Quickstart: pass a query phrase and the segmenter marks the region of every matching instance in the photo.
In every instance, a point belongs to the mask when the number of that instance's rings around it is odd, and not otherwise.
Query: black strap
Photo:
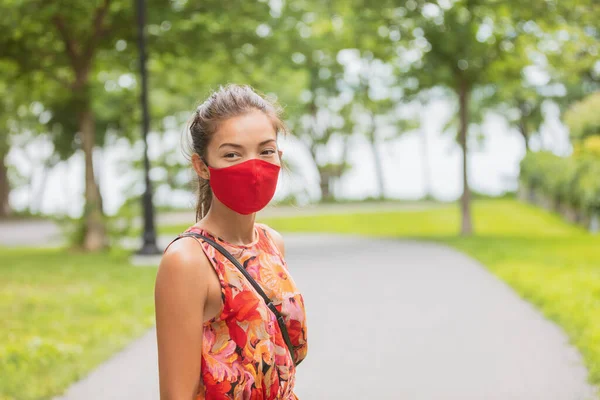
[[[222,246],[213,240],[205,236],[192,232],[180,234],[177,239],[181,237],[194,237],[205,241],[226,257],[229,261],[235,265],[262,298],[267,306],[273,313],[276,317],[278,324],[284,340],[289,350],[295,365],[298,365],[295,354],[293,345],[291,342],[284,319],[280,312],[277,309],[270,298],[265,293],[261,287],[252,277],[245,268],[241,265],[237,259]]]

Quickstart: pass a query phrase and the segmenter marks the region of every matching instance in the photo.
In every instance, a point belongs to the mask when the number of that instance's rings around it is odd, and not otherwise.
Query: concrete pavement
[[[17,220],[0,221],[0,245],[5,246],[54,247],[60,246],[64,242],[63,233],[58,225],[53,220],[29,219]]]
[[[298,369],[296,394],[303,400],[366,399],[451,400],[577,400],[595,399],[593,389],[586,382],[587,372],[577,351],[571,346],[563,332],[472,259],[451,249],[435,244],[407,241],[366,239],[348,236],[314,235],[286,235],[287,259],[296,281],[304,294],[308,313],[309,356]],[[151,331],[70,389],[61,400],[132,399],[158,400],[155,331]]]

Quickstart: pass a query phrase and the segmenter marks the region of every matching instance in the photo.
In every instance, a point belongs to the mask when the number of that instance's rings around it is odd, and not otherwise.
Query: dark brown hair
[[[223,121],[257,110],[261,111],[270,119],[277,134],[284,133],[286,129],[281,117],[282,110],[275,101],[262,96],[249,86],[230,84],[215,91],[196,109],[189,123],[189,129],[191,140],[191,146],[190,153],[197,153],[205,163],[207,159],[207,147],[212,137]],[[212,191],[207,180],[197,176],[198,185],[197,190],[196,221],[200,220],[208,213],[212,200]]]

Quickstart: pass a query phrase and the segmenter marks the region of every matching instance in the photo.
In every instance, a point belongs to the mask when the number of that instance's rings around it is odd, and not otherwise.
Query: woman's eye
[[[234,153],[228,153],[223,157],[228,158],[232,158],[236,157],[236,154]]]
[[[275,154],[275,150],[271,149],[267,149],[269,150],[265,150],[261,153],[264,155],[271,155]]]

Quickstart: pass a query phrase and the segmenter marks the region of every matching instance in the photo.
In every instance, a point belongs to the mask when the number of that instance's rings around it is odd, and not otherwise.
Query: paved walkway
[[[54,222],[50,220],[12,220],[8,221],[0,221],[0,246],[21,246],[44,247],[53,247],[60,246],[63,242],[63,234],[59,226]]]
[[[309,356],[298,370],[297,393],[302,400],[394,399],[423,400],[576,400],[593,399],[593,390],[586,382],[587,373],[576,350],[570,346],[564,333],[473,260],[451,249],[437,245],[407,241],[378,240],[324,235],[291,235],[286,237],[289,266],[305,297],[309,321]],[[155,332],[151,330],[143,337],[77,384],[60,400],[118,400],[133,399],[158,400]]]

